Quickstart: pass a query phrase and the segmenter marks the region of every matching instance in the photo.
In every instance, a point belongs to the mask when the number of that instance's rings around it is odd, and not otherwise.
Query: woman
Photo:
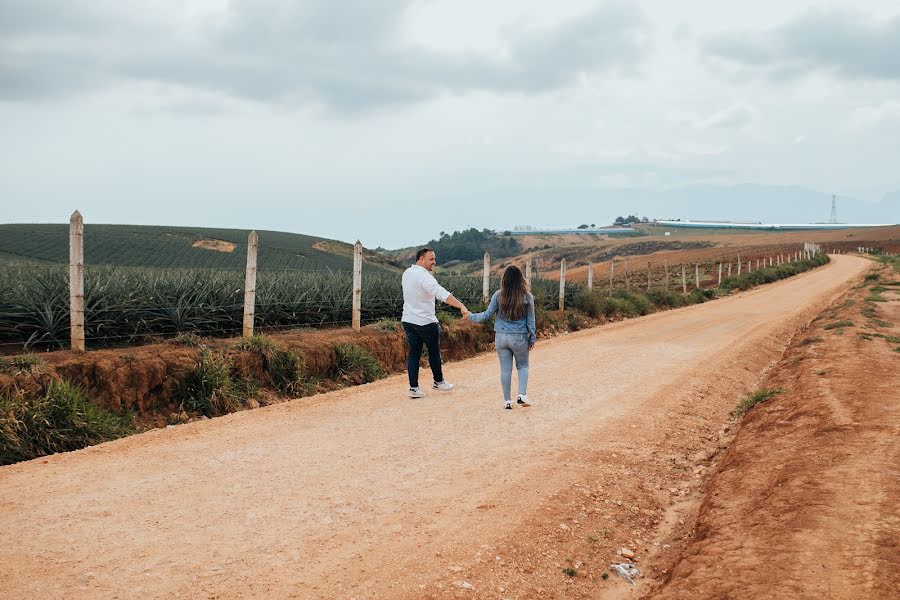
[[[466,317],[472,322],[478,323],[485,321],[497,313],[494,326],[495,334],[495,345],[501,368],[501,383],[506,409],[511,409],[511,382],[513,359],[515,359],[518,376],[518,391],[517,404],[525,407],[529,406],[527,399],[527,389],[529,366],[529,352],[536,342],[534,299],[528,288],[521,270],[515,266],[509,266],[503,273],[500,290],[494,293],[486,311],[479,313],[471,313]]]

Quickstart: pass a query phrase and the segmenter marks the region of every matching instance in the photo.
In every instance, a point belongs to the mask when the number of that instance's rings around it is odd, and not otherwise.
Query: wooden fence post
[[[609,281],[609,297],[612,297],[613,293],[613,286],[614,270],[615,258],[613,257],[610,262]]]
[[[625,281],[625,288],[626,292],[630,291],[630,284],[627,266],[627,259],[623,259],[623,269]]]
[[[243,337],[252,337],[254,333],[255,311],[255,298],[257,267],[258,235],[254,230],[248,236],[248,242],[245,277],[245,291],[244,304],[243,327],[242,333]]]
[[[83,241],[83,218],[77,209],[71,216],[70,220],[69,243],[69,276],[70,298],[70,344],[71,350],[79,352],[85,351],[84,291],[84,264]]]
[[[737,276],[740,276],[742,272],[742,262],[741,257],[742,256],[738,255],[737,260]]]
[[[695,285],[697,289],[700,289],[701,287],[700,275],[699,270],[699,264],[695,264]]]
[[[683,264],[682,263],[681,272],[682,278],[683,294],[687,294],[686,273],[685,265]]]
[[[354,246],[353,265],[353,296],[352,319],[352,328],[359,332],[361,325],[361,287],[362,265],[362,246],[361,241],[357,240]]]
[[[665,276],[665,291],[668,292],[669,290],[669,284],[670,278],[668,266],[667,261],[664,262]]]
[[[728,263],[727,276],[729,279],[732,275],[732,263],[730,262]]]
[[[559,310],[562,311],[565,309],[565,289],[566,267],[566,259],[562,258],[560,266],[560,274],[559,297]]]
[[[722,282],[722,274],[723,266],[721,262],[720,262],[718,266],[718,282],[717,287],[720,287]]]
[[[483,304],[487,305],[489,297],[490,275],[490,256],[488,252],[485,252],[483,260],[483,283],[482,296]]]
[[[588,290],[593,290],[593,263],[589,261],[588,267],[587,280],[587,284]]]

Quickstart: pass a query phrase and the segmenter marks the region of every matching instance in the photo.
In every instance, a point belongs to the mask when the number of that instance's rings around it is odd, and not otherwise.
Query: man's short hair
[[[416,256],[416,262],[418,262],[421,258],[423,256],[429,252],[433,252],[435,251],[431,248],[425,247],[417,251]]]

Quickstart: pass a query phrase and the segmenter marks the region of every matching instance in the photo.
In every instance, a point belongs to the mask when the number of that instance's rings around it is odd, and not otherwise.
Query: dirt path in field
[[[736,401],[781,354],[791,338],[866,269],[869,261],[842,255],[827,267],[726,299],[542,341],[532,354],[531,408],[503,411],[499,395],[496,359],[491,354],[447,365],[445,373],[458,389],[415,401],[406,398],[404,377],[145,434],[82,450],[0,469],[0,588],[8,597],[75,598],[258,598],[587,597],[629,595],[626,583],[600,578],[620,546],[629,545],[650,580],[664,577],[663,567],[688,534],[684,520],[709,456],[721,445],[721,428]]]

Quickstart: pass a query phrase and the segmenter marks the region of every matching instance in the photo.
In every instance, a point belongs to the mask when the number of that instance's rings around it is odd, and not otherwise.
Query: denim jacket
[[[511,321],[503,319],[498,312],[494,326],[494,331],[498,333],[527,334],[528,338],[529,344],[534,344],[536,340],[535,315],[534,308],[534,297],[528,292],[525,299],[525,317],[516,321]],[[486,311],[479,313],[471,313],[468,318],[472,322],[477,323],[484,322],[497,312],[499,305],[499,298],[500,292],[496,291],[493,295]]]

